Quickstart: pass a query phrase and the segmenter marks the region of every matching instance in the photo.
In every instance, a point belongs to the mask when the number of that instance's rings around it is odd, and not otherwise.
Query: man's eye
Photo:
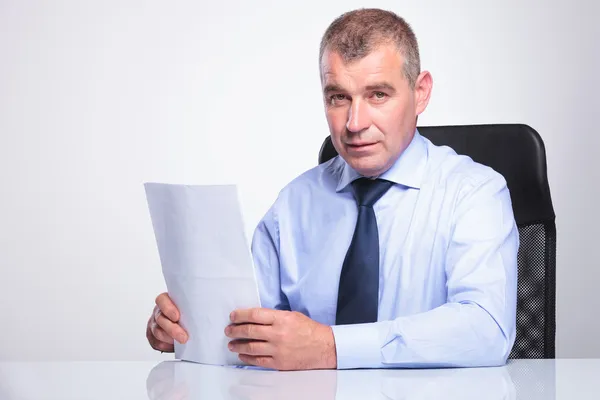
[[[375,92],[374,94],[376,98],[381,99],[383,99],[386,95],[385,93],[381,92]]]
[[[347,98],[345,95],[341,94],[334,94],[329,97],[329,103],[333,105],[333,104],[340,103],[346,100]]]

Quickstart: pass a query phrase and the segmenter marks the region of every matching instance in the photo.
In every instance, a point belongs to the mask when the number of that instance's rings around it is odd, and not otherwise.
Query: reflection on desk
[[[583,360],[511,360],[507,366],[490,368],[453,369],[389,370],[306,371],[284,372],[203,365],[179,361],[166,361],[158,364],[145,362],[0,362],[0,400],[43,399],[138,399],[164,400],[181,399],[308,399],[313,400],[396,399],[512,399],[543,400],[564,399],[600,399],[598,377],[600,373],[600,359]]]
[[[315,371],[281,372],[261,370],[247,370],[232,368],[223,368],[175,361],[158,364],[150,373],[147,382],[149,398],[153,400],[194,398],[263,400],[290,399],[332,400],[339,399],[516,399],[516,387],[510,373],[511,368],[520,374],[525,373],[529,382],[538,381],[543,384],[536,386],[532,394],[539,391],[539,398],[548,399],[553,390],[546,385],[553,382],[553,364],[549,363],[527,370],[516,364],[506,367],[466,369],[379,370]]]

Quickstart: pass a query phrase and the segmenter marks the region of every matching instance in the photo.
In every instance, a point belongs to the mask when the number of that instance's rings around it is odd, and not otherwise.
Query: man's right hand
[[[156,299],[156,305],[147,325],[146,336],[152,348],[164,352],[174,352],[174,339],[183,344],[187,341],[188,336],[184,329],[178,323],[180,315],[179,311],[167,293],[162,293]]]

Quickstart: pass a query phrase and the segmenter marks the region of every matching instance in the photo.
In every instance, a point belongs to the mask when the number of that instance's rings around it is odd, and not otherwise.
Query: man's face
[[[417,116],[426,108],[431,88],[431,76],[426,72],[421,73],[413,91],[403,73],[403,58],[393,45],[382,45],[362,59],[344,65],[341,55],[326,50],[321,61],[321,72],[326,114],[333,144],[339,154],[351,167],[364,176],[376,176],[386,171],[407,147],[414,136]]]

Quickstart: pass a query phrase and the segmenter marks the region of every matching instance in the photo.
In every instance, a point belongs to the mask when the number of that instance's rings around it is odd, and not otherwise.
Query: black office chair
[[[555,358],[555,336],[556,236],[555,217],[547,177],[545,147],[539,134],[529,126],[520,124],[498,124],[493,125],[442,126],[418,127],[419,132],[437,145],[446,145],[454,149],[457,153],[469,156],[475,161],[490,167],[504,176],[510,191],[513,209],[520,236],[520,245],[518,256],[517,329],[515,342],[509,358]],[[338,155],[328,136],[320,149],[318,160],[320,164]]]

